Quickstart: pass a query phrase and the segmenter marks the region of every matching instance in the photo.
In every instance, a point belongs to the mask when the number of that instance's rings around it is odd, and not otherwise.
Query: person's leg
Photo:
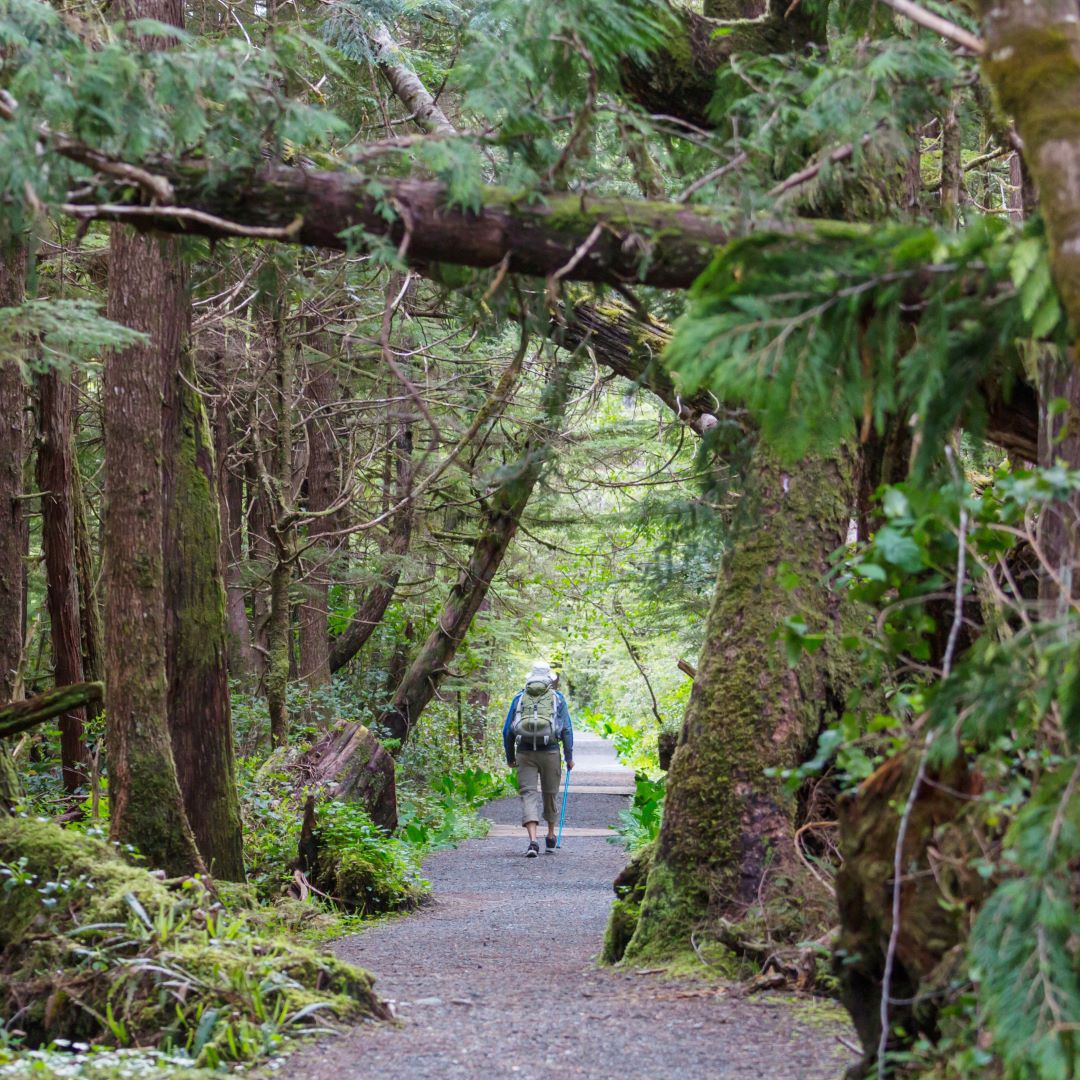
[[[555,838],[559,811],[559,793],[561,778],[561,756],[557,750],[537,755],[544,760],[540,763],[540,776],[543,799],[544,818],[547,823],[547,836]]]
[[[540,798],[537,789],[540,773],[535,754],[519,750],[517,757],[517,774],[522,805],[522,822],[528,833],[531,842],[536,840],[537,828],[540,817]]]

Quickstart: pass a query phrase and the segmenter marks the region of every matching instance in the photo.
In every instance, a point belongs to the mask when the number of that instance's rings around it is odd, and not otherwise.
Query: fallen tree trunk
[[[121,221],[139,228],[223,238],[239,236],[279,240],[336,250],[363,248],[365,236],[388,240],[399,248],[408,235],[406,260],[416,267],[442,262],[487,269],[506,261],[509,272],[591,282],[634,282],[668,288],[687,288],[709,264],[715,251],[734,235],[729,215],[721,219],[698,207],[654,201],[591,197],[581,194],[550,194],[541,203],[493,186],[484,189],[481,206],[470,211],[453,204],[444,183],[379,176],[380,196],[371,195],[372,177],[358,172],[321,172],[268,164],[210,181],[206,167],[185,163],[159,166],[174,191],[174,205],[135,205],[121,200],[130,188],[108,203],[67,202],[61,209],[77,219]],[[824,226],[808,221],[797,226],[812,233]]]
[[[101,700],[104,693],[104,685],[99,682],[83,682],[54,688],[32,698],[8,703],[0,707],[0,737],[13,736],[38,724]]]

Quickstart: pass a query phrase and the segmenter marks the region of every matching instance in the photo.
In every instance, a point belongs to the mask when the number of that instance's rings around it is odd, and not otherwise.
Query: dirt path
[[[814,1080],[838,1077],[853,1058],[835,1039],[847,1029],[835,1021],[812,1019],[808,1011],[772,998],[737,999],[721,988],[674,982],[655,975],[596,968],[615,876],[625,861],[623,849],[607,841],[605,832],[625,803],[632,777],[617,765],[609,745],[588,734],[579,735],[563,851],[526,860],[517,799],[492,803],[486,810],[495,823],[490,836],[432,856],[425,865],[436,901],[415,915],[389,921],[335,943],[336,954],[375,973],[380,993],[395,1004],[398,1025],[364,1025],[341,1037],[314,1044],[290,1056],[280,1071],[292,1078],[432,1080],[499,1077],[678,1078],[746,1078]]]

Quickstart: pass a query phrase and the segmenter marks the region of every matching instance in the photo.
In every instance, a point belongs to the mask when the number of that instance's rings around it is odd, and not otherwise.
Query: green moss
[[[31,1046],[61,1037],[108,1044],[187,1049],[203,1064],[264,1054],[305,1015],[301,1010],[317,1008],[343,1019],[385,1015],[366,973],[279,937],[261,934],[244,911],[228,912],[193,878],[171,885],[124,861],[115,847],[97,838],[61,828],[50,822],[8,817],[0,820],[0,859],[14,885],[0,890],[0,1013],[18,1018]]]
[[[854,678],[853,661],[832,641],[801,661],[797,670],[788,669],[775,636],[786,617],[800,614],[810,627],[834,627],[834,600],[823,580],[828,556],[845,537],[852,498],[850,463],[844,453],[784,470],[760,447],[753,479],[753,502],[719,578],[694,691],[670,769],[664,819],[656,855],[640,905],[637,927],[625,953],[628,959],[650,961],[685,950],[691,932],[719,908],[741,912],[759,901],[759,883],[767,868],[774,885],[783,883],[791,853],[780,847],[794,832],[796,801],[766,770],[796,767],[812,749],[824,717]]]

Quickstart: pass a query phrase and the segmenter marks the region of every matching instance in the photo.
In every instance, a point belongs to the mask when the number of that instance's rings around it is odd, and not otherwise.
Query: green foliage
[[[1042,612],[1022,557],[1032,557],[1027,542],[1032,522],[1078,496],[1080,471],[1057,466],[1043,469],[1001,469],[975,492],[955,483],[910,482],[881,490],[882,524],[868,542],[842,554],[837,581],[873,618],[845,644],[860,654],[866,678],[887,688],[888,713],[848,714],[840,725],[821,734],[815,758],[787,775],[792,786],[829,767],[843,784],[857,783],[877,763],[908,745],[915,718],[932,733],[931,766],[941,768],[963,756],[986,781],[973,820],[994,840],[974,866],[994,887],[974,920],[967,946],[967,972],[978,993],[965,998],[962,978],[950,992],[948,1031],[976,1023],[987,1031],[1006,1078],[1068,1077],[1079,1063],[1071,1034],[1061,1020],[1080,1010],[1080,967],[1074,930],[1077,896],[1072,868],[1080,854],[1080,761],[1076,725],[1080,664],[1075,610],[1054,619]],[[965,543],[966,569],[962,589],[966,634],[947,678],[932,666],[953,624],[961,534]],[[958,1048],[965,1036],[951,1033],[935,1051],[922,1044],[895,1063],[949,1059],[959,1075],[975,1075],[986,1054]]]
[[[458,81],[463,93],[463,106],[497,126],[497,143],[507,154],[505,182],[526,192],[573,161],[578,168],[589,166],[597,94],[618,88],[620,67],[627,60],[642,62],[664,43],[673,25],[670,8],[659,0],[572,0],[557,4],[522,4],[509,0],[483,0],[475,5],[470,24],[470,45],[462,59]],[[564,119],[567,109],[576,114],[571,125]],[[507,47],[508,42],[521,43],[524,47]]]
[[[147,336],[100,316],[98,304],[84,299],[50,299],[29,300],[18,306],[0,309],[0,347],[6,355],[14,356],[28,382],[32,373],[41,373],[56,367],[65,370],[75,363],[92,359],[108,348],[123,348],[146,342]]]
[[[209,167],[211,179],[241,163],[249,163],[268,144],[276,154],[286,154],[291,146],[320,147],[343,128],[331,114],[292,96],[266,92],[270,85],[289,82],[293,67],[308,64],[313,52],[327,65],[331,63],[321,44],[294,28],[273,31],[261,49],[253,50],[241,39],[224,39],[208,44],[177,30],[143,22],[132,28],[145,34],[158,30],[183,48],[157,48],[133,44],[122,24],[95,24],[96,38],[80,35],[45,4],[32,0],[5,5],[0,21],[0,39],[6,43],[4,87],[19,104],[12,120],[3,123],[0,187],[14,213],[22,204],[28,186],[44,204],[62,201],[73,180],[86,174],[85,168],[56,153],[41,153],[40,124],[87,143],[99,151],[133,162],[158,154],[174,160],[196,152]]]
[[[829,225],[809,226],[809,236],[793,237],[758,234],[724,248],[694,287],[688,312],[678,325],[665,360],[690,391],[704,386],[722,399],[745,402],[760,423],[763,435],[790,461],[804,455],[811,445],[826,450],[850,438],[856,422],[882,431],[888,414],[917,415],[920,435],[920,464],[927,469],[947,437],[958,425],[979,433],[985,420],[978,386],[991,375],[1007,383],[1014,376],[1016,343],[1038,338],[1066,345],[1066,326],[1049,281],[1047,251],[1037,229],[1021,238],[999,219],[982,218],[960,233],[947,233],[921,226],[886,226],[872,231]]]
[[[636,853],[656,839],[659,833],[662,820],[665,783],[664,777],[655,780],[642,773],[638,773],[635,778],[635,792],[630,806],[619,811],[620,826],[618,830],[620,839],[630,851]]]
[[[419,873],[418,851],[411,841],[391,837],[373,824],[368,813],[359,804],[323,799],[316,806],[316,838],[320,854],[320,867],[333,867],[342,892],[323,898],[352,913],[371,914],[414,906],[427,888]],[[245,851],[249,882],[260,899],[269,903],[281,897],[293,882],[303,813],[303,795],[296,789],[294,777],[272,760],[262,765],[250,759],[241,759],[239,785],[245,828]]]

